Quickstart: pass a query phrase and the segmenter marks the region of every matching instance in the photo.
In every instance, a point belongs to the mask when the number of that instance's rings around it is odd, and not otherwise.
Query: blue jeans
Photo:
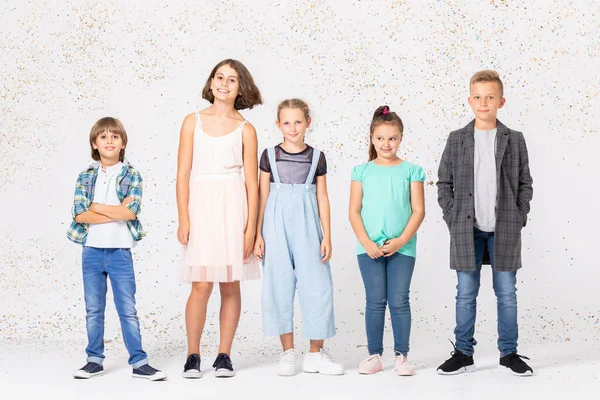
[[[358,261],[366,293],[366,305],[365,320],[369,355],[383,354],[383,338],[386,306],[389,305],[394,339],[394,349],[396,354],[400,353],[406,356],[409,350],[409,341],[411,325],[411,315],[409,297],[409,291],[416,258],[397,253],[391,256],[372,259],[366,254],[358,254]]]
[[[84,246],[82,252],[83,279],[86,310],[86,326],[88,338],[88,345],[86,349],[88,361],[102,364],[104,357],[104,327],[107,285],[107,277],[110,278],[114,298],[115,306],[119,316],[125,345],[130,355],[128,362],[136,368],[148,363],[146,353],[142,350],[140,328],[135,305],[135,299],[136,285],[132,257],[130,249],[110,248],[97,248]]]
[[[474,227],[474,236],[476,271],[457,271],[458,280],[456,302],[456,326],[455,330],[456,348],[465,355],[472,356],[474,352],[474,347],[477,343],[474,337],[476,314],[476,299],[478,295],[480,284],[480,275],[483,257],[486,246],[489,254],[493,272],[493,286],[497,300],[498,328],[498,347],[501,357],[517,351],[518,329],[517,316],[516,271],[494,271],[494,232],[484,232]]]

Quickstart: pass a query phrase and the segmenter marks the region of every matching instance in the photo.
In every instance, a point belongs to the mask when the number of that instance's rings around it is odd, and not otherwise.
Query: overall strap
[[[313,149],[313,154],[311,166],[307,179],[305,184],[308,185],[312,184],[316,171],[321,152],[317,149]]]
[[[268,157],[271,170],[271,174],[272,174],[274,179],[274,183],[281,183],[280,180],[278,172],[276,163],[275,148],[270,146],[267,150]]]

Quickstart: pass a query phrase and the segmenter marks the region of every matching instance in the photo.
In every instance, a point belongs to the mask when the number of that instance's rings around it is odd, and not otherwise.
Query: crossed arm
[[[136,215],[126,206],[134,200],[130,197],[127,197],[121,205],[109,205],[94,203],[90,205],[89,210],[77,215],[74,220],[78,223],[99,224],[111,222],[119,220],[131,220],[136,219]]]

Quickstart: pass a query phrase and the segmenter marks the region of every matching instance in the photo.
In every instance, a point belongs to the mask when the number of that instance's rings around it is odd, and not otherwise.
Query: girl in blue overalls
[[[279,376],[295,375],[295,357],[293,333],[293,310],[295,291],[297,286],[302,313],[303,335],[310,339],[310,350],[304,358],[303,367],[304,372],[338,375],[345,373],[343,366],[334,362],[331,357],[323,348],[324,339],[335,336],[332,281],[329,261],[331,257],[330,210],[326,184],[326,161],[323,153],[304,143],[305,133],[311,122],[309,106],[301,99],[290,99],[282,102],[278,107],[276,124],[284,136],[283,144],[264,150],[260,162],[260,198],[255,255],[263,264],[263,284],[262,301],[263,323],[265,334],[269,336],[279,335],[283,347],[278,372]]]

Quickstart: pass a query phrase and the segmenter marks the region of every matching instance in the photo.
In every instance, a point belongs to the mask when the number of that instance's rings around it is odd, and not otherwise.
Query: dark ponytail
[[[372,136],[376,127],[381,124],[392,124],[397,126],[399,130],[401,135],[403,134],[403,123],[399,116],[394,112],[390,111],[389,107],[386,105],[377,108],[374,113],[370,128],[369,153],[369,162],[377,158],[377,153],[374,146],[372,142]]]

